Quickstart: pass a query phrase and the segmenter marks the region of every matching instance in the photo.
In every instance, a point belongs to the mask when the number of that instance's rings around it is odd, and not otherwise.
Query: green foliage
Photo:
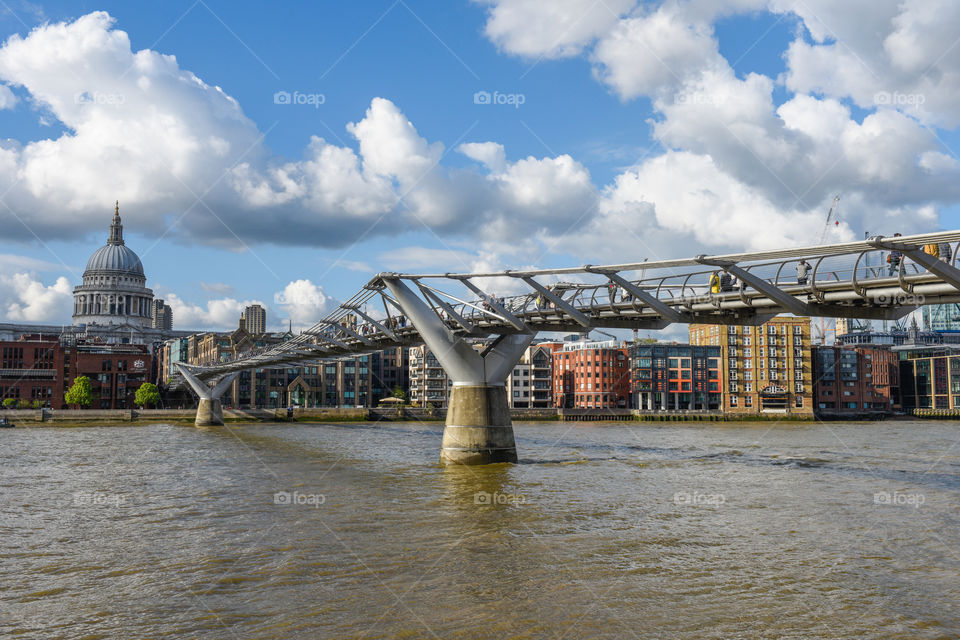
[[[30,408],[35,409],[40,409],[42,405],[42,403],[38,400],[33,400],[30,404]]]
[[[392,396],[401,400],[406,401],[407,395],[405,391],[398,385],[393,388],[392,392]]]
[[[18,408],[21,409],[27,409],[31,408],[31,403],[29,400],[25,399],[20,399],[18,404]]]
[[[76,378],[64,397],[66,403],[79,406],[85,408],[90,406],[93,401],[93,396],[91,384],[89,378],[85,376],[80,376]]]
[[[13,398],[7,398],[3,400],[3,407],[6,408],[10,409],[14,407],[17,403],[17,399]]]
[[[156,385],[145,381],[137,390],[135,394],[135,403],[139,406],[143,407],[150,406],[155,406],[159,403],[160,399],[159,391]]]

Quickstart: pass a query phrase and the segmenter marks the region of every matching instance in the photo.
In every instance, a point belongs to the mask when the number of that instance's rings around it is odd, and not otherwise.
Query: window
[[[802,396],[796,396],[795,399],[795,407],[798,408],[802,408],[803,406],[803,400]]]
[[[737,407],[738,405],[738,397],[736,396],[730,396],[729,401],[730,406],[733,407]]]
[[[798,394],[802,394],[804,390],[803,385],[802,383],[796,383],[795,386],[795,392]]]
[[[752,396],[746,396],[744,400],[744,406],[747,407],[752,407]]]

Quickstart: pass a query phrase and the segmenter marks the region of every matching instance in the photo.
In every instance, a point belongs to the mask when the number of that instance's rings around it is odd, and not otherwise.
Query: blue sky
[[[136,168],[136,163],[98,148],[74,151],[57,168],[67,174],[71,163],[105,167],[96,184],[104,190],[96,207],[82,184],[59,193],[5,196],[4,225],[17,231],[0,237],[6,289],[0,284],[0,319],[54,320],[65,313],[63,287],[37,302],[22,285],[11,284],[14,273],[29,273],[31,282],[54,290],[59,277],[78,283],[86,257],[105,240],[114,199],[120,197],[128,244],[143,257],[149,285],[183,309],[174,317],[213,326],[226,323],[208,304],[217,299],[263,301],[269,305],[273,324],[285,323],[288,314],[305,323],[310,304],[293,309],[275,303],[276,295],[291,282],[309,280],[311,291],[344,300],[378,270],[403,269],[403,259],[426,255],[423,250],[454,251],[458,259],[447,268],[552,266],[814,242],[833,190],[814,179],[797,188],[788,175],[804,172],[769,160],[761,150],[777,147],[776,112],[762,113],[762,101],[719,116],[715,133],[698,127],[696,115],[677,112],[677,95],[693,96],[709,104],[720,92],[694,74],[706,76],[725,63],[732,72],[733,96],[750,86],[750,77],[769,79],[774,109],[799,96],[848,108],[851,126],[878,112],[841,72],[846,60],[838,58],[838,81],[825,90],[791,69],[785,53],[797,39],[815,48],[839,44],[857,53],[879,87],[910,89],[903,74],[882,71],[896,60],[874,59],[840,9],[823,9],[829,37],[818,39],[803,11],[771,10],[764,1],[740,0],[724,11],[700,12],[695,3],[619,3],[618,22],[602,25],[558,54],[555,44],[569,39],[571,21],[551,30],[551,16],[528,20],[537,3],[465,0],[286,3],[276,7],[252,2],[87,2],[12,3],[0,18],[2,37],[27,37],[33,28],[68,25],[97,10],[109,14],[113,22],[89,28],[99,33],[125,32],[131,50],[175,56],[178,69],[235,99],[237,107],[261,136],[252,163],[258,177],[285,163],[304,163],[312,135],[333,147],[350,149],[365,163],[358,136],[347,130],[348,123],[360,123],[379,97],[411,123],[424,148],[442,143],[422,181],[404,178],[396,160],[389,170],[379,170],[393,186],[393,198],[408,195],[378,223],[377,216],[339,224],[343,212],[307,203],[307,195],[285,201],[275,183],[268,205],[233,192],[217,195],[234,180],[233,173],[199,206],[189,198],[203,190],[203,180],[186,194],[165,199],[166,186],[156,186],[157,194],[127,205],[121,193],[130,187],[110,165]],[[932,177],[926,193],[915,193],[918,181],[907,172],[877,189],[884,167],[851,186],[840,212],[845,238],[859,237],[864,229],[892,233],[896,229],[960,226],[950,175]],[[0,111],[0,137],[25,145],[72,136],[56,107],[46,107],[40,97],[52,66],[39,46],[13,52],[0,64],[0,74],[17,103]],[[908,119],[881,124],[901,133],[896,142],[916,157],[925,177],[932,167],[951,175],[957,146],[954,113],[933,95],[927,102],[931,113],[895,111]],[[610,35],[631,25],[639,29],[665,15],[684,35],[702,27],[686,49],[672,50],[677,38],[626,44]],[[743,231],[726,236],[709,232],[717,221],[696,210],[700,190],[715,198],[731,193],[728,217]],[[493,142],[504,146],[506,169],[496,170],[457,148],[464,143]],[[442,223],[418,211],[429,209],[413,197],[434,202],[449,197],[458,214]],[[520,106],[474,104],[478,90],[523,96]],[[322,95],[322,105],[275,104],[276,92]],[[370,149],[409,134],[386,125],[371,128]],[[78,77],[103,78],[105,72],[80,58],[63,63]],[[823,155],[829,164],[828,140],[801,141],[797,156]],[[545,11],[576,17],[594,4],[574,0]],[[173,96],[167,116],[188,122],[197,106],[186,102],[181,113]],[[664,95],[660,84],[706,88],[706,93]],[[805,229],[752,234],[756,223],[789,228],[792,220]],[[145,192],[153,188],[156,168],[135,175]],[[125,112],[121,129],[133,126],[147,111]],[[234,167],[233,159],[249,139],[231,145],[224,174]],[[210,161],[200,152],[183,160],[198,168]],[[644,73],[672,69],[657,86]],[[308,215],[324,219],[309,228],[295,222]],[[770,140],[750,140],[754,129],[767,128]],[[749,150],[738,155],[725,131]],[[864,161],[851,157],[847,171],[855,174]],[[95,130],[110,131],[109,111]],[[748,167],[761,156],[770,171]],[[569,156],[571,164],[559,170],[553,160]],[[496,181],[496,194],[477,185]],[[716,46],[717,61],[701,64]],[[561,211],[566,202],[577,201],[577,210]],[[637,241],[622,241],[625,226]],[[513,164],[531,158],[545,165]],[[953,57],[928,62],[953,65]],[[191,207],[179,225],[169,225]],[[692,218],[675,227],[671,219]]]

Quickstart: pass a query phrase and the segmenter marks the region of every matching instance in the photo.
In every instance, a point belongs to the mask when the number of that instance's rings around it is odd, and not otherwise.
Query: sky
[[[150,288],[173,307],[175,329],[235,328],[242,306],[257,301],[267,306],[270,327],[307,327],[381,271],[441,272],[628,262],[813,244],[872,236],[960,228],[960,40],[960,4],[950,0],[671,0],[471,0],[262,3],[208,0],[157,3],[5,1],[0,14],[0,322],[69,323],[72,287],[79,284],[86,260],[106,239],[115,201],[119,201],[127,243],[142,259]],[[840,194],[839,225],[825,229],[826,212]]]

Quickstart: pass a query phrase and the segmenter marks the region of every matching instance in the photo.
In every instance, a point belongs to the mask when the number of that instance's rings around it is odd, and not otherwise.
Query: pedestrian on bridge
[[[942,261],[949,263],[951,262],[952,250],[949,242],[943,242],[938,244],[939,250],[939,256]]]
[[[805,259],[801,259],[797,265],[797,283],[802,285],[806,285],[808,280],[808,274],[811,267],[809,263]]]
[[[733,279],[732,275],[725,271],[720,275],[720,288],[721,292],[728,292],[733,291]]]
[[[893,276],[899,273],[899,270],[903,254],[897,250],[891,250],[887,257],[888,269],[888,276]],[[900,237],[901,233],[894,233],[894,237]]]
[[[713,272],[709,280],[709,287],[711,293],[719,293],[720,289],[720,279],[719,272]]]

